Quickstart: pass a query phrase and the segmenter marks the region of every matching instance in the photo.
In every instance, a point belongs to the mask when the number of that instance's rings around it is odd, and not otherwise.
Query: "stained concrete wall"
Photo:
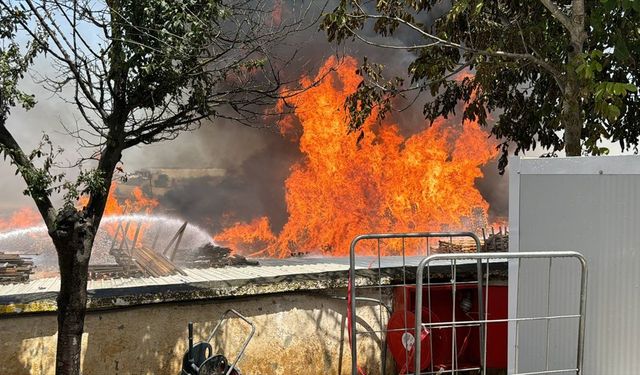
[[[196,340],[205,338],[226,310],[232,307],[246,316],[256,325],[256,333],[239,365],[244,374],[350,374],[351,369],[346,317],[346,302],[327,295],[302,293],[283,293],[251,297],[130,307],[116,310],[88,312],[83,339],[82,370],[84,375],[165,374],[179,374],[182,355],[186,349],[187,322],[193,321]],[[49,314],[0,316],[0,374],[25,374],[46,375],[54,373],[56,334],[56,315]],[[231,319],[214,341],[214,348],[233,359],[248,328],[238,319]],[[359,335],[358,356],[360,365],[368,375],[380,374],[381,352],[379,339]],[[380,330],[387,322],[380,322],[379,306],[362,304],[358,309],[358,330]],[[340,290],[335,295],[346,295],[346,291]]]

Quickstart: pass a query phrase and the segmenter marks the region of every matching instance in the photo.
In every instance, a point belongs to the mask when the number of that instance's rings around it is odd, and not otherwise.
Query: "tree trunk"
[[[564,132],[565,152],[567,156],[580,156],[582,147],[581,143],[582,119],[581,108],[579,100],[579,89],[576,81],[571,82],[570,78],[565,87],[565,91],[563,97],[562,120],[564,128]]]
[[[580,81],[576,72],[579,60],[579,56],[583,53],[584,46],[587,36],[585,29],[585,18],[586,14],[584,0],[572,0],[571,14],[570,18],[571,28],[569,31],[570,37],[570,43],[568,53],[569,59],[566,72],[566,81],[563,94],[563,104],[561,118],[564,131],[565,152],[567,156],[580,156],[582,148],[581,141],[583,122]]]
[[[83,220],[79,213],[73,211],[72,215],[65,217],[63,213],[59,217],[57,229],[52,235],[57,252],[61,281],[60,291],[57,298],[58,318],[58,337],[56,357],[56,375],[80,375],[81,340],[84,326],[84,320],[86,312],[88,271],[88,266],[95,233],[90,225]]]

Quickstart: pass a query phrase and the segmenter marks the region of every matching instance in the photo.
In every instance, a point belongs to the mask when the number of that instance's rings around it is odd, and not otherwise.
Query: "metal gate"
[[[515,367],[508,372],[513,375],[558,374],[582,374],[583,362],[587,279],[587,265],[583,256],[578,252],[561,252],[480,253],[476,254],[437,254],[426,257],[418,265],[416,276],[416,285],[415,306],[423,306],[424,300],[423,291],[427,297],[427,311],[431,310],[431,290],[436,284],[431,281],[431,268],[437,265],[441,268],[444,262],[450,266],[450,279],[447,283],[451,286],[454,297],[459,288],[458,267],[465,262],[480,262],[483,268],[482,272],[477,280],[480,285],[488,286],[491,266],[499,261],[516,262],[518,273],[523,262],[528,259],[547,259],[548,273],[542,271],[541,275],[546,281],[546,297],[547,301],[546,312],[539,315],[520,317],[517,311],[506,319],[492,319],[486,313],[489,309],[489,288],[485,287],[486,293],[483,300],[488,304],[484,306],[484,312],[480,314],[481,319],[469,322],[456,319],[455,308],[451,321],[432,322],[430,314],[423,323],[422,309],[416,307],[414,332],[420,332],[420,335],[426,334],[428,341],[415,339],[414,369],[418,369],[415,374],[474,373],[486,374],[487,328],[490,324],[507,323],[515,332]],[[577,261],[580,266],[580,282],[579,291],[574,291],[573,295],[579,295],[579,307],[577,312],[564,314],[551,314],[552,272],[553,261],[559,258],[568,258]],[[578,320],[575,367],[557,368],[549,368],[550,346],[550,322],[561,320]],[[544,361],[540,361],[536,369],[528,369],[522,373],[518,366],[520,325],[528,322],[546,322],[546,346],[544,350]],[[482,367],[466,367],[458,363],[457,358],[459,346],[456,342],[457,335],[456,330],[475,325],[480,325],[482,331],[481,342]],[[433,363],[425,369],[421,364],[423,347],[426,343],[433,359],[434,339],[437,331],[450,330],[451,360],[451,369],[434,368]]]
[[[388,319],[393,309],[383,301],[383,292],[394,288],[411,286],[415,285],[416,268],[421,261],[432,254],[433,250],[432,240],[445,239],[439,243],[451,246],[444,246],[446,251],[453,251],[464,248],[453,243],[454,239],[467,238],[470,244],[464,249],[478,254],[481,247],[479,238],[473,232],[421,232],[417,233],[393,233],[360,235],[353,240],[350,247],[350,259],[348,305],[348,322],[349,340],[351,347],[352,375],[365,374],[358,366],[358,337],[367,336],[375,336],[381,344],[381,357],[379,373],[386,374],[386,338],[389,333],[394,334],[400,330],[379,329],[369,329],[359,332],[356,325],[358,303],[373,303],[378,305],[379,319],[381,327],[384,321],[382,314],[386,314]],[[475,283],[478,293],[477,297],[480,316],[484,315],[482,275],[482,263],[478,258],[475,270],[477,277]],[[365,241],[373,241],[373,247],[369,249],[369,256],[356,255],[356,246]],[[385,241],[395,241],[397,247],[393,253],[397,255],[385,255]],[[407,253],[407,241],[423,241],[422,245],[413,251],[413,256]],[[403,288],[402,303],[408,305],[414,301]],[[412,360],[407,354],[405,360],[408,365]],[[477,349],[480,354],[483,349],[480,345]],[[362,295],[366,290],[370,291],[369,295]],[[483,331],[479,329],[479,334],[484,335]],[[407,322],[407,316],[403,322]]]
[[[402,334],[402,344],[406,347],[405,367],[398,371],[402,374],[437,374],[454,373],[487,374],[487,327],[498,324],[508,325],[510,333],[515,332],[516,342],[511,344],[516,356],[515,367],[508,369],[511,375],[557,374],[582,374],[585,321],[587,271],[585,259],[578,252],[488,253],[478,253],[481,248],[479,239],[472,233],[466,232],[444,233],[369,234],[356,237],[351,243],[348,300],[348,326],[353,375],[365,374],[358,365],[358,340],[364,336],[375,336],[381,344],[381,360],[379,373],[386,374],[386,339],[393,334]],[[487,315],[489,310],[490,276],[498,264],[505,270],[505,263],[519,274],[521,265],[531,258],[546,262],[541,271],[536,267],[536,273],[545,274],[541,293],[546,292],[547,303],[545,313],[529,316],[519,316],[517,311],[504,318],[497,318]],[[579,288],[571,289],[569,295],[579,296],[577,312],[551,314],[551,293],[554,288],[551,275],[554,261],[560,258],[579,264]],[[550,331],[551,322],[577,321],[575,361],[569,366],[558,368],[550,368],[549,359],[551,346]],[[445,286],[453,295],[451,301],[455,305],[457,293],[466,293],[477,288],[473,320],[456,316],[456,306],[451,306],[451,315],[446,319],[432,320],[432,291]],[[521,326],[531,322],[539,322],[546,326],[546,343],[541,343],[544,356],[535,369],[520,369],[518,363]],[[404,307],[413,302],[414,312],[408,320],[406,310],[402,328],[384,328],[382,314],[391,315],[393,309],[384,302],[383,290],[402,290],[401,300]],[[474,253],[439,253],[433,255],[429,239],[438,238],[452,239],[459,237],[471,238],[476,244]],[[459,362],[459,331],[474,329],[479,338],[477,347],[473,347],[474,355],[479,356],[478,364],[470,365]],[[360,303],[377,304],[381,329],[359,330],[356,323],[358,318],[357,308]],[[438,332],[447,331],[450,359],[445,367],[436,367],[432,360],[426,367],[422,361],[424,356],[434,359],[434,348],[439,349]],[[428,241],[415,255],[407,255],[405,240],[421,238]],[[380,242],[385,240],[400,240],[398,255],[392,256],[385,255]],[[356,244],[366,240],[374,241],[374,248],[369,250],[369,256],[356,255]],[[415,281],[415,299],[410,302],[406,291]],[[442,268],[448,269],[446,280],[442,278]],[[431,276],[434,269],[439,272],[440,279]],[[364,290],[369,290],[369,295],[364,295]],[[464,273],[464,280],[458,277]],[[456,248],[450,245],[449,250]]]

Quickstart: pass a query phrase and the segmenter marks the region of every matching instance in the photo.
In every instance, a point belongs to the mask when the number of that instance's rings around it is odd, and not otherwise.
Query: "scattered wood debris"
[[[158,277],[171,275],[179,273],[184,275],[185,273],[171,261],[164,256],[147,247],[136,247],[130,250],[131,256],[134,261],[144,273],[150,276]]]
[[[99,279],[102,280],[118,278],[135,277],[141,277],[144,275],[142,271],[136,268],[126,268],[121,265],[117,264],[98,264],[94,265],[89,265],[89,278],[95,280]]]
[[[446,241],[442,240],[438,241],[438,248],[437,253],[473,253],[477,252],[477,247],[476,243],[473,239],[469,238],[460,239],[462,238],[457,238],[450,241]]]
[[[189,268],[203,268],[231,266],[239,266],[243,265],[252,266],[258,265],[257,261],[249,260],[243,256],[235,254],[231,254],[231,249],[214,245],[211,242],[193,250],[183,250],[177,253],[174,260],[179,264]]]
[[[509,233],[496,233],[492,234],[485,240],[482,251],[485,252],[509,252]]]
[[[30,274],[33,274],[33,262],[30,258],[15,254],[6,254],[0,251],[0,284],[21,283],[29,281]]]

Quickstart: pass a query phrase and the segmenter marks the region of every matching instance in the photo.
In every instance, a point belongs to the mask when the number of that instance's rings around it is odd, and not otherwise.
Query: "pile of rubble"
[[[458,238],[448,241],[438,240],[438,249],[434,251],[437,253],[476,253],[476,243],[474,239],[468,238]]]
[[[192,251],[183,251],[177,254],[175,258],[176,263],[180,264],[188,268],[199,268],[222,267],[229,266],[254,265],[258,265],[257,261],[249,260],[241,255],[231,254],[231,249],[217,246],[211,243],[208,243]]]
[[[0,251],[0,284],[7,284],[24,282],[28,282],[30,276],[33,272],[33,263],[31,259],[17,254],[6,254]]]
[[[505,229],[504,233],[501,227],[497,233],[492,230],[492,232],[487,238],[483,230],[484,243],[482,249],[483,252],[509,252],[509,233]]]

